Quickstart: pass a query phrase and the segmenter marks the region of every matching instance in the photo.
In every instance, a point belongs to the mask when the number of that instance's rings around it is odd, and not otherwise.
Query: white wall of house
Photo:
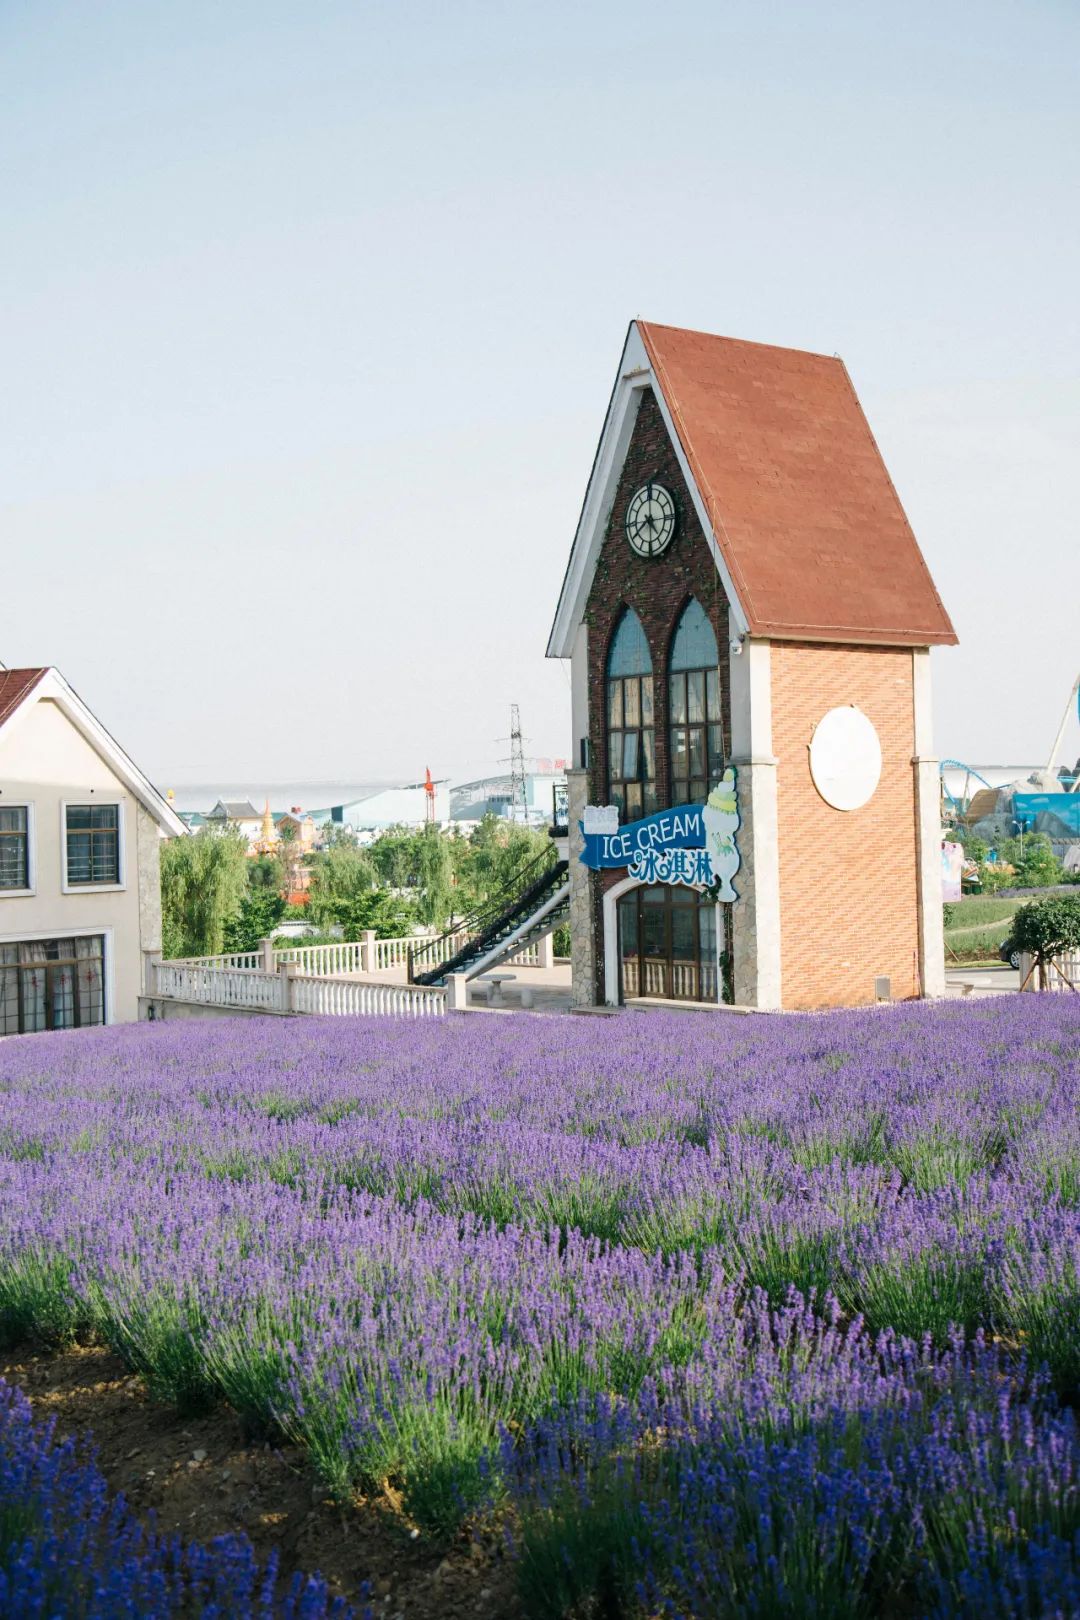
[[[112,1023],[137,1020],[143,950],[160,950],[159,825],[53,700],[43,698],[30,704],[0,731],[0,806],[30,806],[30,893],[0,890],[0,942],[99,934],[105,937],[106,1021]],[[66,883],[64,811],[65,804],[116,804],[120,811],[120,883],[69,890]]]
[[[224,828],[241,833],[250,846],[261,839],[263,834],[263,822],[261,817],[255,820],[245,819],[232,819],[225,821],[214,818],[209,818],[208,823],[211,827]]]

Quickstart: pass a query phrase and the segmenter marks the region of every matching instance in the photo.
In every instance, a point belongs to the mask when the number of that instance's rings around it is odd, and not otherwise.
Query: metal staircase
[[[556,858],[553,847],[522,868],[507,888],[448,933],[409,950],[409,982],[422,985],[440,984],[450,973],[463,973],[470,979],[495,966],[550,932],[565,920],[569,912],[568,860]]]

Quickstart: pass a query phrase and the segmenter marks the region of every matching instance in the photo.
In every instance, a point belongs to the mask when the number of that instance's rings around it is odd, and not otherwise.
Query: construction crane
[[[1075,773],[1070,783],[1063,781],[1055,777],[1058,759],[1071,713],[1075,704],[1080,717],[1080,674],[1072,684],[1059,728],[1056,734],[1047,764],[1042,774],[1044,787],[1051,790],[1055,785],[1064,792],[1077,791],[1080,780],[1080,772]]]

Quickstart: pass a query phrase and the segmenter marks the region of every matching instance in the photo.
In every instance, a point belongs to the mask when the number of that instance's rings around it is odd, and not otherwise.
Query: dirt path
[[[227,1408],[195,1420],[180,1420],[170,1408],[154,1403],[117,1357],[100,1347],[78,1347],[54,1354],[14,1353],[0,1358],[0,1377],[21,1385],[38,1414],[56,1414],[61,1435],[90,1429],[98,1449],[98,1463],[112,1490],[121,1491],[141,1518],[153,1510],[160,1529],[204,1542],[224,1533],[246,1532],[262,1560],[277,1546],[283,1574],[321,1572],[334,1590],[359,1606],[362,1582],[370,1582],[372,1612],[384,1620],[521,1620],[511,1567],[498,1534],[475,1535],[448,1548],[415,1534],[385,1500],[358,1499],[343,1509],[327,1500],[300,1451],[246,1443],[237,1417]]]

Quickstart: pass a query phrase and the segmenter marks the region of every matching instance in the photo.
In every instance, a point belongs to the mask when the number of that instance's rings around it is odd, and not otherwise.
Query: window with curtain
[[[621,818],[629,821],[657,810],[655,769],[654,698],[652,661],[642,624],[632,609],[625,610],[608,651],[606,687],[608,760],[608,787],[610,802],[618,806]]]
[[[0,807],[0,890],[26,890],[29,886],[29,866],[28,809],[24,806]]]
[[[711,786],[720,780],[724,766],[724,748],[718,666],[719,658],[715,633],[701,604],[693,598],[682,613],[672,642],[669,672],[670,769],[673,805],[704,802]]]
[[[104,1023],[104,936],[81,936],[74,938],[34,940],[0,945],[0,1036],[56,1029],[85,1027]]]
[[[68,805],[66,809],[66,865],[68,886],[78,886],[100,884],[116,884],[120,882],[119,837],[120,806],[114,804],[95,805]]]

